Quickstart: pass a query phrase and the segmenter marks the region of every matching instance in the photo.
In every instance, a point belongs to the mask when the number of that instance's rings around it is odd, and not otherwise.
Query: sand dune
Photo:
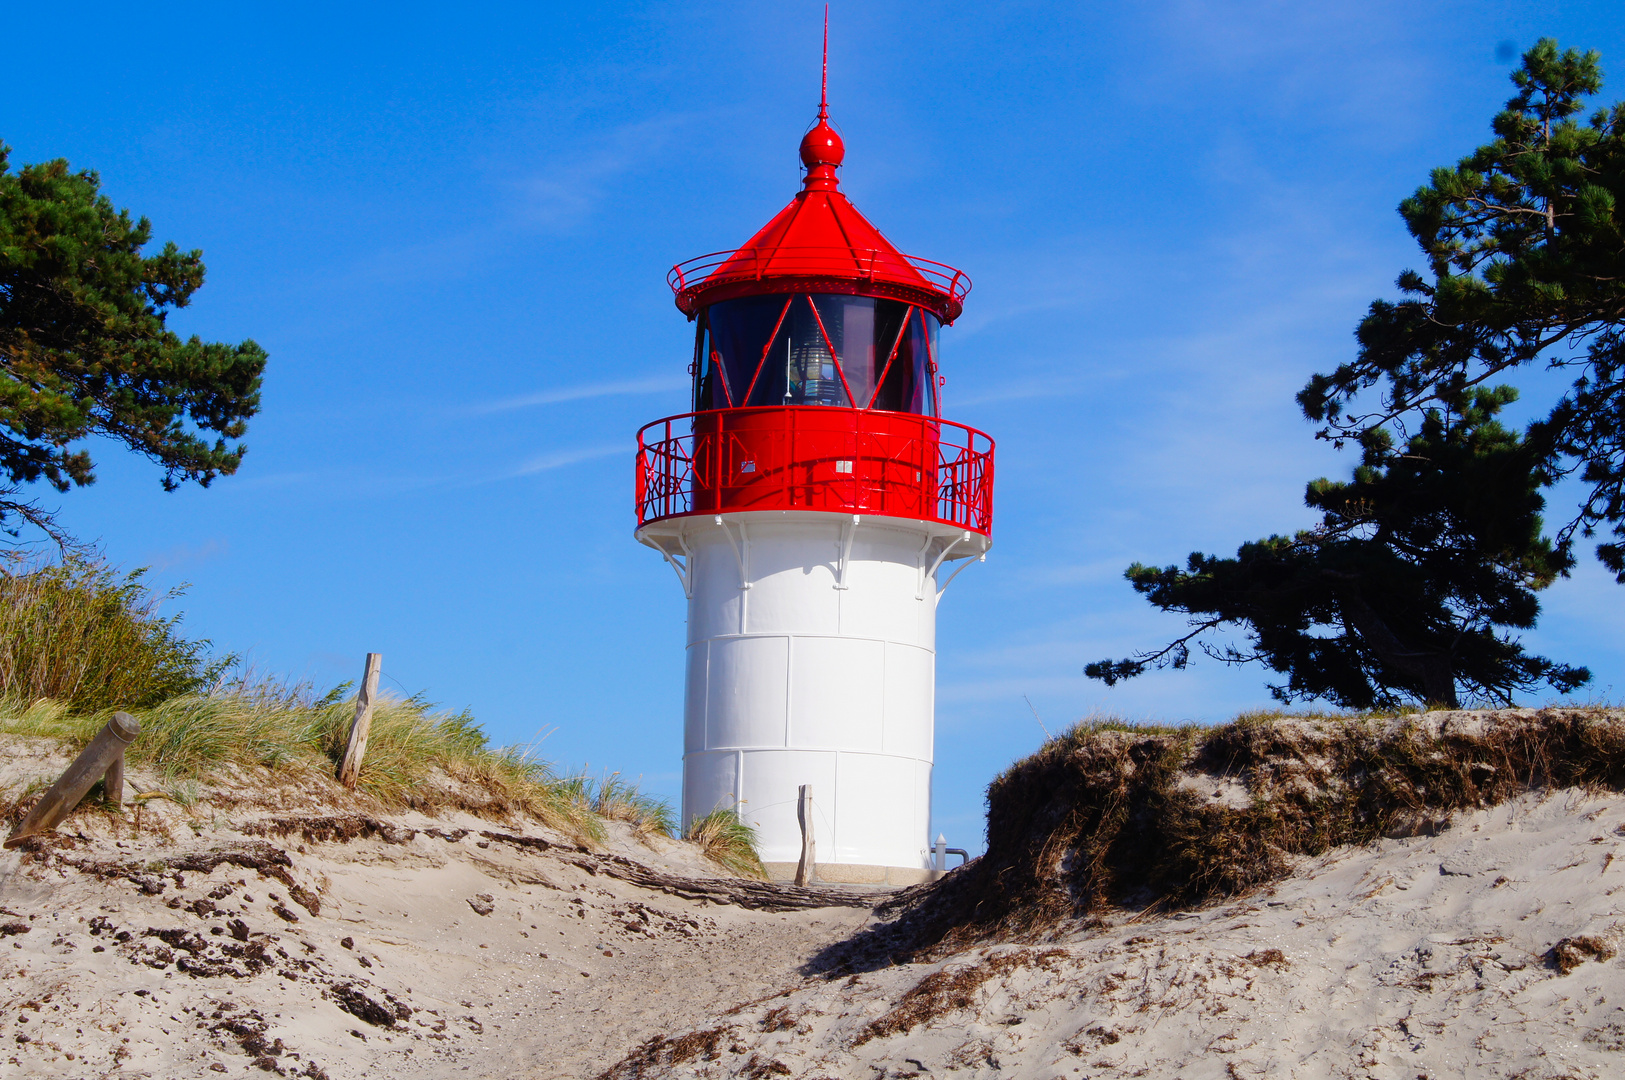
[[[316,1078],[455,1076],[579,1077],[593,1075],[650,1036],[698,1023],[719,1010],[797,980],[797,966],[821,944],[854,930],[868,915],[867,907],[805,907],[791,889],[786,911],[754,909],[753,884],[731,878],[681,842],[637,839],[624,825],[588,854],[574,840],[524,822],[500,824],[470,816],[368,815],[364,801],[311,816],[288,813],[300,793],[270,792],[272,806],[231,806],[244,792],[227,786],[189,808],[149,803],[139,833],[102,815],[80,815],[58,836],[0,860],[0,1077],[193,1077],[286,1075]],[[631,883],[627,876],[692,879],[688,897]]]
[[[592,850],[532,822],[383,812],[359,799],[313,807],[308,790],[263,790],[248,777],[204,792],[195,806],[149,802],[140,823],[82,812],[57,836],[0,859],[0,1077],[706,1077],[880,1078],[909,1076],[1112,1077],[1607,1077],[1625,1074],[1625,798],[1575,789],[1531,792],[1491,808],[1458,813],[1438,835],[1382,840],[1293,861],[1285,878],[1236,898],[1165,914],[1121,908],[1058,922],[1037,935],[940,948],[917,962],[894,963],[853,943],[883,937],[898,915],[867,906],[885,895],[803,891],[733,879],[681,842],[639,839],[622,825]],[[10,740],[0,761],[0,785],[61,766],[61,752],[40,740]]]
[[[1625,1075],[1625,964],[1617,956],[1625,915],[1625,800],[1568,793],[1527,798],[1463,817],[1442,834],[1335,851],[1248,899],[1166,917],[1117,916],[1095,926],[1073,925],[1037,943],[983,947],[931,963],[892,966],[832,980],[808,979],[779,996],[642,1050],[615,1069],[616,1077],[777,1075],[842,1077],[988,1075],[1014,1077],[1368,1077],[1398,1080],[1452,1077],[1605,1077]]]

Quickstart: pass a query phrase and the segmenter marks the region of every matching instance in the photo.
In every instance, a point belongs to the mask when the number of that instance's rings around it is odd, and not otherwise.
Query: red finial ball
[[[800,145],[800,159],[809,170],[819,165],[840,166],[844,158],[844,144],[840,136],[825,119],[820,118],[819,122],[805,135]]]

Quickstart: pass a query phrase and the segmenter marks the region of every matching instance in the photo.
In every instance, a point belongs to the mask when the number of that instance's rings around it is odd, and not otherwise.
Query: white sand
[[[778,914],[686,900],[612,877],[561,837],[533,825],[405,814],[375,816],[416,836],[329,842],[252,835],[255,824],[287,808],[148,805],[141,835],[92,815],[73,819],[65,847],[42,856],[0,855],[0,926],[28,927],[0,938],[0,1077],[108,1077],[595,1077],[644,1045],[646,1067],[623,1066],[618,1075],[874,1079],[901,1076],[1119,1077],[1625,1077],[1625,959],[1585,957],[1565,974],[1544,959],[1559,940],[1589,935],[1608,952],[1625,934],[1625,799],[1567,792],[1465,816],[1443,834],[1333,852],[1265,893],[1193,913],[1068,927],[1049,942],[997,945],[947,959],[827,980],[798,970],[821,949],[860,930],[870,913],[841,907]],[[219,850],[285,850],[293,882],[318,897],[319,915],[299,905],[285,883],[233,864],[176,876],[160,863]],[[620,828],[604,850],[670,873],[722,877],[686,844],[644,845]],[[60,764],[32,741],[18,741],[0,761],[0,782]],[[892,1034],[866,1039],[869,1024],[923,999],[915,989],[933,976],[945,993]],[[480,837],[480,830],[520,833],[561,845],[539,851]],[[132,867],[135,875],[101,879],[70,862]],[[299,804],[296,789],[270,801]]]
[[[682,899],[581,868],[574,842],[532,824],[523,829],[465,816],[386,815],[404,829],[472,830],[454,842],[422,832],[404,845],[371,838],[338,844],[244,835],[254,822],[286,812],[150,803],[139,838],[125,824],[110,832],[104,816],[75,816],[65,830],[72,845],[40,861],[12,851],[0,857],[0,926],[25,924],[28,931],[0,937],[0,1077],[170,1077],[267,1076],[255,1059],[284,1075],[320,1077],[577,1077],[594,1075],[647,1037],[697,1024],[716,1011],[796,980],[795,966],[819,944],[860,926],[868,910],[838,907],[785,915]],[[288,852],[293,880],[318,895],[320,915],[311,916],[282,883],[230,864],[208,873],[138,873],[163,892],[149,896],[128,879],[101,880],[56,861],[66,859],[142,866],[192,853],[268,844]],[[601,849],[672,873],[726,878],[688,844],[657,840],[651,848],[617,825]],[[404,1005],[410,1016],[387,1027],[369,1023],[339,1006],[346,985],[387,1011]],[[525,834],[562,845],[541,852],[481,838],[480,829]],[[251,960],[222,957],[222,948],[257,946],[271,962],[254,972]],[[195,956],[147,931],[183,931],[182,943],[211,946]],[[180,961],[196,969],[220,963],[243,974],[187,975]],[[199,916],[190,906],[211,897],[218,910]],[[231,921],[239,920],[249,940],[234,941]],[[61,767],[49,754],[36,762]]]
[[[752,1067],[763,1075],[854,1077],[946,1075],[1025,1077],[1367,1077],[1397,1080],[1455,1077],[1625,1077],[1625,958],[1586,959],[1565,975],[1544,959],[1559,940],[1586,934],[1617,949],[1625,926],[1625,800],[1569,792],[1467,815],[1438,837],[1384,841],[1370,848],[1337,850],[1255,898],[1169,918],[1119,919],[1103,930],[1069,930],[1035,946],[997,946],[928,965],[905,965],[846,979],[805,984],[789,996],[731,1016],[716,1059],[645,1071],[650,1076],[733,1076]],[[935,972],[957,973],[991,961],[1010,966],[971,991],[969,1007],[951,1009],[908,1031],[862,1042],[866,1029]]]

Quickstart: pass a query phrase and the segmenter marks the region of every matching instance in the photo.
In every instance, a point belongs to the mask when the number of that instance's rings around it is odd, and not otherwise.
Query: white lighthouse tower
[[[742,247],[680,263],[669,275],[678,307],[696,323],[692,411],[648,424],[639,434],[636,537],[670,561],[688,598],[683,823],[719,808],[733,808],[757,830],[760,854],[774,879],[792,878],[803,852],[803,816],[815,844],[818,881],[909,884],[928,875],[937,607],[951,577],[990,548],[994,444],[985,434],[941,418],[938,329],[958,318],[970,283],[954,268],[899,253],[837,188],[844,146],[821,101],[817,123],[801,142],[804,190]],[[802,788],[811,789],[809,806],[797,814]]]

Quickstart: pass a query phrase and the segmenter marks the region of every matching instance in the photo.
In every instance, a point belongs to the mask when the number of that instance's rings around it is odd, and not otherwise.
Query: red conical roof
[[[971,281],[955,268],[902,254],[839,191],[835,172],[844,158],[844,143],[828,122],[827,106],[821,104],[818,121],[802,140],[800,154],[807,171],[802,192],[739,249],[697,257],[675,266],[668,277],[679,309],[692,318],[701,308],[725,299],[791,291],[829,292],[894,298],[921,305],[949,324],[960,315]]]

